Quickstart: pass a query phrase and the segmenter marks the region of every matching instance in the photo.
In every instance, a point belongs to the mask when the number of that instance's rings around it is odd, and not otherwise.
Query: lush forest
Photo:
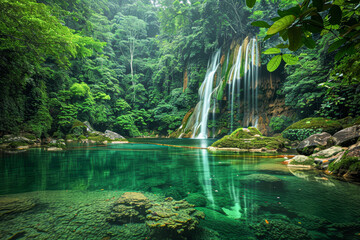
[[[360,107],[360,27],[359,23],[360,7],[357,1],[338,0],[331,2],[316,0],[295,1],[265,0],[256,1],[220,0],[181,1],[177,0],[97,0],[0,0],[0,107],[0,134],[28,132],[40,137],[64,138],[68,135],[81,135],[77,127],[86,120],[98,131],[112,130],[126,136],[167,136],[177,129],[186,114],[198,101],[198,90],[204,78],[209,58],[218,48],[228,45],[235,39],[243,39],[247,36],[257,37],[262,49],[262,66],[282,77],[282,81],[276,92],[296,114],[290,119],[284,116],[272,117],[273,130],[303,118],[319,116],[336,119],[358,116]]]

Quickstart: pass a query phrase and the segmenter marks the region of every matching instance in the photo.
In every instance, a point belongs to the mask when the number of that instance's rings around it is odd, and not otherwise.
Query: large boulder
[[[335,145],[345,146],[349,146],[356,143],[357,141],[360,137],[360,125],[354,125],[356,126],[349,127],[337,132],[333,135],[333,139],[335,143]]]
[[[324,147],[328,145],[328,141],[331,137],[332,136],[328,133],[325,132],[321,133],[312,135],[304,140],[300,142],[300,143],[296,149],[300,154],[307,155],[311,155],[314,151],[314,149],[320,147],[320,148]]]
[[[105,137],[107,137],[113,140],[118,139],[125,139],[123,136],[115,132],[108,130],[106,130],[105,133]]]

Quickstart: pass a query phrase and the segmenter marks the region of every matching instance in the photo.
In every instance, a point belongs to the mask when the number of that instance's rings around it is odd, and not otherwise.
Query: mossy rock
[[[288,130],[293,129],[321,129],[322,132],[326,132],[330,134],[334,134],[335,133],[343,128],[340,122],[336,120],[334,120],[323,118],[305,118],[291,125],[284,130]]]
[[[328,170],[336,174],[344,174],[349,171],[354,172],[359,172],[360,170],[360,158],[358,157],[350,157],[346,156],[344,157],[338,161],[331,162],[328,168]]]
[[[231,135],[227,135],[212,144],[212,147],[225,148],[253,149],[259,149],[276,150],[284,148],[284,139],[281,137],[266,137],[262,136],[260,132],[255,128],[252,127],[248,128],[240,128],[234,131]]]
[[[262,136],[261,132],[257,129],[253,127],[248,127],[250,128],[239,128],[234,131],[234,132],[230,134],[231,137],[236,138],[250,138],[258,135],[261,136]]]
[[[15,149],[22,146],[26,146],[30,145],[26,142],[22,141],[15,141],[11,142],[8,146],[8,148]]]
[[[205,196],[199,193],[192,193],[187,196],[189,197],[186,197],[187,202],[189,202],[191,204],[195,205],[197,207],[205,207],[207,201]]]

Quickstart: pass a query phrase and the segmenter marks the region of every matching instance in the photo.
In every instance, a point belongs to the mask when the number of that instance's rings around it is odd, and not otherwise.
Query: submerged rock
[[[110,217],[106,218],[108,222],[119,224],[134,223],[144,223],[158,234],[171,235],[185,234],[195,229],[199,223],[199,219],[203,219],[205,217],[203,213],[193,208],[194,206],[184,200],[178,201],[173,200],[173,198],[169,197],[162,201],[151,201],[141,193],[133,192],[126,192],[114,203]]]
[[[28,198],[5,197],[4,197],[0,197],[0,219],[2,219],[8,216],[8,215],[27,211],[35,207],[36,203],[34,199]]]
[[[264,220],[257,224],[250,225],[255,230],[255,234],[259,239],[268,240],[274,240],[272,239],[281,240],[310,240],[311,238],[307,230],[301,227],[282,220]]]
[[[300,142],[300,143],[296,149],[300,154],[306,155],[310,155],[314,152],[315,148],[319,148],[317,147],[323,148],[327,146],[328,145],[328,141],[331,137],[332,136],[328,133],[324,132],[323,133],[311,135],[311,136]]]
[[[145,222],[145,213],[147,209],[151,207],[150,200],[141,193],[133,192],[126,192],[116,201],[113,207],[111,215],[108,219],[108,221],[123,224],[133,222]]]
[[[357,141],[360,137],[360,125],[354,125],[356,126],[349,127],[337,132],[333,135],[333,139],[336,145],[345,146],[349,146],[356,143]]]
[[[166,198],[164,202],[158,203],[154,203],[151,208],[147,210],[146,223],[149,227],[154,229],[158,231],[162,231],[181,234],[194,230],[199,223],[199,219],[204,219],[205,217],[204,213],[193,208],[195,205],[191,205],[184,200],[179,201],[175,201],[171,198]]]

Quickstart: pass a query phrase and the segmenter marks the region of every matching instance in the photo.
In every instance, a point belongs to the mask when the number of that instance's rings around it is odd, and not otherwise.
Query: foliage
[[[289,118],[283,115],[282,115],[278,117],[276,116],[272,117],[269,124],[270,127],[274,133],[279,133],[283,131],[286,128],[292,123],[292,120]]]
[[[295,129],[322,129],[323,132],[326,132],[330,134],[333,134],[342,129],[342,126],[339,121],[323,118],[317,117],[319,118],[306,118],[299,121],[293,124],[286,128],[286,130]]]
[[[334,60],[339,60],[346,55],[350,56],[356,53],[360,46],[359,44],[360,34],[358,26],[360,13],[357,9],[357,0],[343,1],[330,1],[304,0],[301,4],[293,6],[287,9],[278,11],[279,16],[270,20],[275,21],[271,25],[263,21],[253,22],[252,25],[264,28],[268,28],[264,41],[274,36],[281,37],[284,43],[276,47],[280,50],[284,48],[293,51],[297,50],[303,45],[312,50],[316,45],[313,37],[320,33],[325,34],[330,32],[336,36],[335,41],[329,46],[329,52],[338,50]],[[269,62],[267,67],[269,71],[274,71],[280,64],[281,58],[286,62],[286,58],[282,57],[281,51],[277,53],[281,54],[273,57]],[[247,1],[248,7],[253,7],[256,1]]]
[[[309,137],[314,134],[322,133],[324,131],[321,129],[288,129],[284,131],[283,130],[282,135],[283,137],[292,141],[299,140],[297,141],[301,141]]]

